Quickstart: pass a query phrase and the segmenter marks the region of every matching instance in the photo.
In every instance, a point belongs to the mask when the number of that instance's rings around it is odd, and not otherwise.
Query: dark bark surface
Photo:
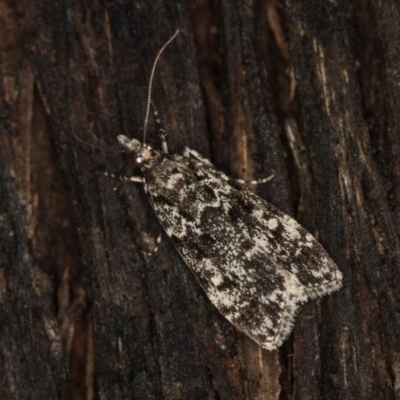
[[[227,1],[106,1],[0,0],[0,399],[395,399],[400,398],[400,210],[400,9],[396,1],[360,0]],[[344,274],[343,290],[302,306],[292,335],[278,351],[268,353],[230,325],[213,306],[164,233],[160,250],[150,258],[147,254],[162,231],[140,184],[121,184],[104,176],[103,171],[138,175],[127,155],[87,146],[75,137],[102,148],[119,151],[116,135],[141,138],[150,70],[157,52],[178,26],[184,30],[160,58],[152,99],[167,131],[170,152],[181,152],[185,146],[195,149],[229,175],[246,179],[274,176],[273,181],[256,189],[259,195],[291,215],[317,237]],[[152,119],[146,142],[159,147]]]

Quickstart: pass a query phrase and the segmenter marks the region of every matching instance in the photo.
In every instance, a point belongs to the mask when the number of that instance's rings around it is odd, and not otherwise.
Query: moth
[[[136,139],[130,139],[123,135],[118,135],[118,142],[127,152],[132,153],[134,164],[141,169],[144,177],[125,177],[124,180],[143,183],[151,205],[160,223],[185,262],[191,269],[210,300],[226,319],[265,349],[272,350],[280,346],[292,330],[296,311],[300,303],[338,290],[342,285],[342,274],[319,242],[292,218],[248,190],[237,182],[214,168],[211,162],[187,147],[182,155],[168,153],[165,137],[161,134],[162,150],[155,150]],[[144,138],[149,114],[152,83],[156,64],[161,53],[177,35],[178,30],[160,50],[153,65],[149,86],[149,93],[144,132]]]

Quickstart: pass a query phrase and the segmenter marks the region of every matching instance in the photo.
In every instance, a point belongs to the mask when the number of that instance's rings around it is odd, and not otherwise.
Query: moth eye
[[[135,165],[140,166],[142,165],[144,160],[143,159],[142,157],[136,157],[134,160]]]

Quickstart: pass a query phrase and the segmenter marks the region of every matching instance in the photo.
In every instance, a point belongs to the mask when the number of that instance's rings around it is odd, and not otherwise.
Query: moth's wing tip
[[[262,335],[256,335],[245,332],[248,335],[262,347],[267,350],[272,351],[278,349],[283,343],[290,335],[293,330],[294,325],[298,307],[298,303],[296,298],[288,291],[286,291],[286,301],[284,309],[279,319],[279,325],[276,330],[276,334],[262,339]]]
[[[305,299],[302,301],[306,301],[309,299],[321,298],[322,297],[330,294],[341,289],[343,286],[343,274],[335,264],[332,264],[331,279],[321,282],[321,284],[315,287],[307,288],[305,290]]]

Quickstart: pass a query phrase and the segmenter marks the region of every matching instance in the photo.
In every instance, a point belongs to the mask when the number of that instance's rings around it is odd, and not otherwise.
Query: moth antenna
[[[150,77],[149,83],[146,112],[145,116],[143,134],[143,146],[145,143],[145,141],[150,109],[151,105],[151,99],[153,82],[155,70],[159,59],[161,55],[167,46],[174,40],[181,30],[179,27],[176,31],[163,46],[159,51],[154,61]]]
[[[97,146],[82,139],[77,136],[78,135],[73,134],[74,138],[79,141],[91,147],[104,151],[118,153],[127,153],[127,151],[123,150],[115,150],[103,148],[99,146]]]

